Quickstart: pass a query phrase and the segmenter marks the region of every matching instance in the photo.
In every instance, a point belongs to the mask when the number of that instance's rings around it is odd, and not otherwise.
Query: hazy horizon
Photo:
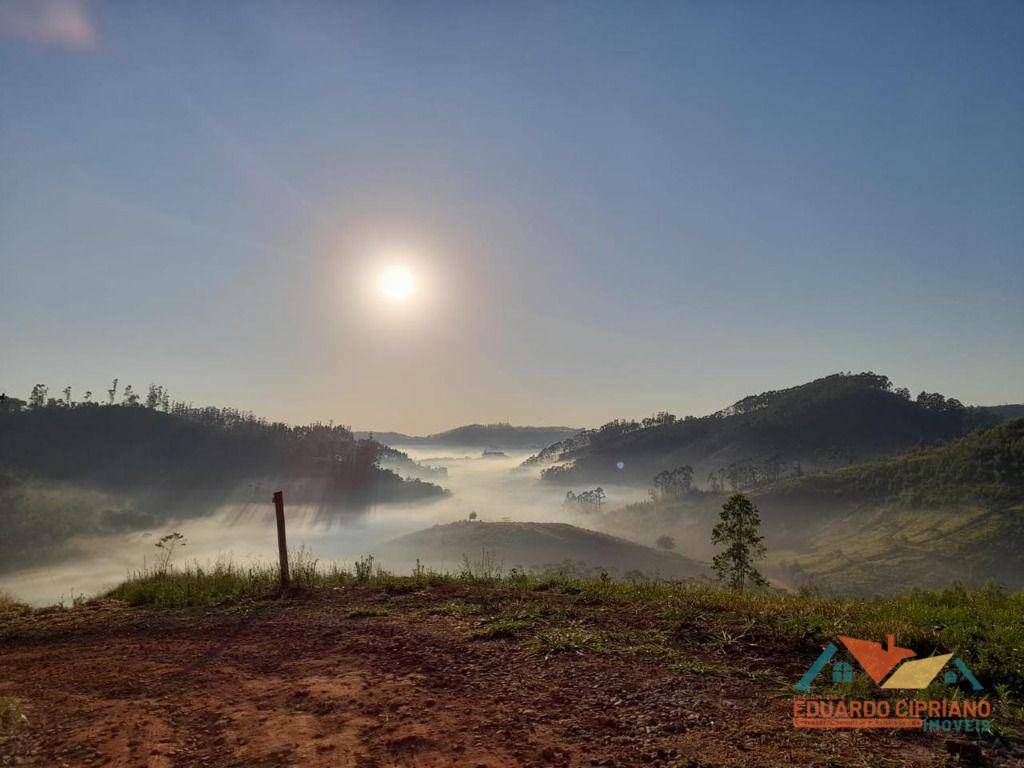
[[[96,0],[12,1],[0,8],[0,320],[5,332],[0,389],[24,397],[36,382],[102,394],[115,376],[141,390],[153,381],[191,402],[234,406],[293,424],[319,420],[422,435],[473,422],[581,426],[668,410],[681,415],[710,413],[748,394],[793,386],[836,371],[878,371],[914,391],[938,391],[978,405],[1024,401],[1024,59],[1024,5],[1017,3],[783,4],[649,4],[640,15],[628,4],[272,4],[158,5]]]
[[[0,0],[0,331],[0,691],[0,765],[407,766],[758,765],[1011,763],[1024,752],[1024,524],[1024,0],[817,1],[283,0]]]

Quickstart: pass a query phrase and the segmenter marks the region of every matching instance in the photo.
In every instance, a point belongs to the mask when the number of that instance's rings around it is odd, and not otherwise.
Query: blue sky
[[[876,370],[913,389],[938,390],[972,403],[1024,402],[1024,6],[1020,3],[157,3],[6,0],[0,14],[0,388],[24,396],[35,382],[101,392],[115,375],[141,389],[153,380],[196,403],[232,404],[287,421],[332,420],[357,426],[423,432],[472,421],[590,424],[661,410],[702,415],[748,394],[843,370]],[[374,293],[376,274],[399,262],[417,278],[411,300],[398,307]]]

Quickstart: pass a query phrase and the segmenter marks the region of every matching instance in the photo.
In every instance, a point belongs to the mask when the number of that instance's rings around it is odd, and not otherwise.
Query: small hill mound
[[[675,554],[650,548],[624,539],[562,523],[460,521],[423,530],[394,539],[378,549],[377,554],[387,560],[420,561],[435,567],[457,567],[466,561],[474,563],[481,559],[508,570],[512,568],[529,569],[566,566],[567,561],[580,570],[605,569],[612,575],[623,576],[636,570],[647,576],[669,579],[691,578],[708,573],[703,564]]]

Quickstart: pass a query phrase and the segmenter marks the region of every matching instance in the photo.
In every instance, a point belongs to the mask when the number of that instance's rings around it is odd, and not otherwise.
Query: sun
[[[414,287],[414,282],[412,274],[407,268],[399,266],[393,266],[384,270],[380,276],[378,285],[381,292],[386,298],[396,301],[404,301],[412,294]]]

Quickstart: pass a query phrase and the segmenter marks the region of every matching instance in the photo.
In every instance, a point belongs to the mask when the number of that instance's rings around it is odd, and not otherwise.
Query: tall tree
[[[30,406],[34,408],[39,408],[44,407],[47,401],[48,388],[42,384],[37,384],[33,386],[30,396],[29,401]]]
[[[653,500],[664,499],[677,499],[683,497],[692,490],[693,470],[688,464],[669,470],[660,471],[653,479],[653,489],[650,493]]]
[[[764,537],[760,535],[760,518],[758,508],[742,493],[735,493],[723,505],[719,520],[712,532],[712,544],[724,545],[725,549],[713,557],[713,567],[720,580],[727,582],[731,588],[741,589],[747,586],[762,586],[767,583],[754,565],[755,561],[764,558],[766,551],[763,543]]]
[[[132,385],[128,385],[124,388],[123,395],[123,405],[132,407],[137,406],[140,398],[138,394],[134,392]]]

